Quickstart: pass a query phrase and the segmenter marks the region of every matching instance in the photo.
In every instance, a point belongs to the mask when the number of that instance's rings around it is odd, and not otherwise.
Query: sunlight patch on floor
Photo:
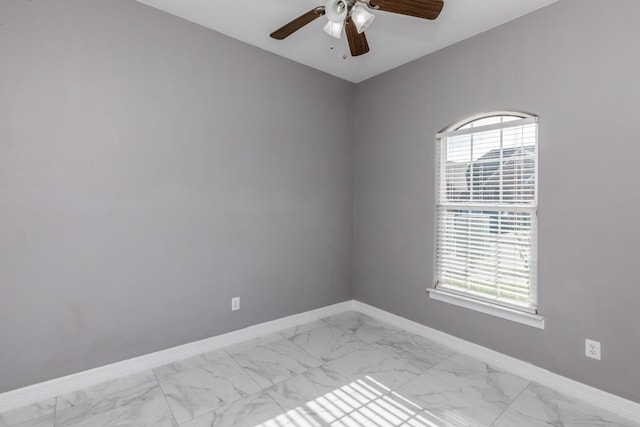
[[[447,425],[444,421],[402,396],[393,392],[387,387],[368,375],[363,379],[357,380],[317,398],[305,404],[258,425],[258,427],[321,427],[325,426],[340,427],[390,427],[402,425],[417,427],[441,427]]]

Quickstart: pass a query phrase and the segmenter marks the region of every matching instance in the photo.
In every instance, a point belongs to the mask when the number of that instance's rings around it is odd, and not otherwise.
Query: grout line
[[[286,339],[290,342],[297,348],[308,355],[315,360],[321,362],[321,366],[326,363],[328,363],[320,357],[320,358],[317,357],[312,354],[293,341],[293,338],[300,335],[304,334],[323,327],[328,326],[326,325],[322,326],[320,326],[316,328],[313,328],[307,331],[302,332],[298,334],[288,338],[284,338]]]
[[[250,379],[253,383],[255,383],[260,390],[260,391],[264,391],[266,388],[262,387],[244,367],[240,363],[234,356],[235,355],[230,355],[231,360],[240,368],[246,377]]]
[[[492,427],[504,414],[520,397],[526,390],[530,386],[531,382],[532,381],[528,381],[525,387],[518,394],[500,414],[490,423],[489,427]]]
[[[289,410],[286,409],[280,404],[267,392],[266,393],[266,389],[263,389],[259,392],[265,393],[267,396],[282,412],[279,416],[285,416],[286,414]]]
[[[159,387],[164,400],[171,414],[176,425],[180,425],[179,424],[171,406],[168,401],[167,397],[160,381],[154,369],[152,369],[153,374]]]
[[[424,372],[417,376],[423,376],[421,375],[427,374],[432,375],[432,371],[434,371],[436,367],[448,361],[459,353],[455,353],[440,361],[436,363],[431,366]],[[437,378],[441,381],[452,386],[458,386],[455,384],[453,384],[443,379]]]
[[[58,407],[58,396],[57,396],[53,399],[55,399],[54,412],[53,423],[53,427],[55,427],[57,423]]]

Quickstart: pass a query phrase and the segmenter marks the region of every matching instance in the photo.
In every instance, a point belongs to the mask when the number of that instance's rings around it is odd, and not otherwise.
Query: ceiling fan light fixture
[[[328,0],[328,1],[325,7],[325,12],[327,17],[330,21],[338,23],[342,22],[346,19],[348,11],[348,4],[346,0]]]
[[[358,33],[360,34],[364,32],[374,20],[375,16],[360,6],[356,6],[352,11],[351,18],[356,27]]]
[[[340,39],[341,37],[343,26],[343,22],[338,22],[328,21],[323,28],[324,31],[331,36],[335,38]]]

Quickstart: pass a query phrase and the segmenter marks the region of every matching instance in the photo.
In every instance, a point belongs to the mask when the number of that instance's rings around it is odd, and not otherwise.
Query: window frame
[[[477,114],[454,123],[436,134],[436,142],[434,159],[435,167],[434,234],[433,245],[433,287],[427,289],[430,298],[492,315],[542,329],[544,328],[544,317],[538,313],[537,300],[538,293],[537,284],[537,263],[538,253],[537,236],[538,232],[537,217],[539,202],[538,191],[539,167],[538,160],[539,156],[538,117],[528,113],[513,111],[494,111],[486,113]],[[531,249],[533,262],[529,273],[532,280],[530,286],[531,300],[533,304],[533,308],[493,300],[462,291],[458,291],[437,286],[438,276],[438,230],[439,216],[438,209],[441,205],[441,185],[442,149],[443,139],[457,134],[474,133],[496,129],[505,129],[504,120],[499,123],[480,126],[474,130],[475,128],[461,129],[475,121],[500,116],[516,117],[519,124],[515,126],[523,126],[532,123],[536,124],[535,140],[534,191],[534,205],[531,215],[533,241]]]

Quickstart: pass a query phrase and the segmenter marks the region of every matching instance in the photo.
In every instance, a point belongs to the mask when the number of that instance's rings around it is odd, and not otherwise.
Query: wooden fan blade
[[[345,23],[345,30],[349,45],[352,56],[359,56],[365,54],[369,52],[369,46],[366,37],[364,33],[358,33],[355,25],[349,17]]]
[[[296,18],[270,34],[270,38],[271,37],[278,40],[282,40],[316,19],[325,14],[325,6],[319,6],[308,12]]]
[[[431,20],[436,19],[439,15],[444,5],[444,0],[372,0],[370,4],[372,8],[377,8],[380,10],[400,14],[426,19]]]

